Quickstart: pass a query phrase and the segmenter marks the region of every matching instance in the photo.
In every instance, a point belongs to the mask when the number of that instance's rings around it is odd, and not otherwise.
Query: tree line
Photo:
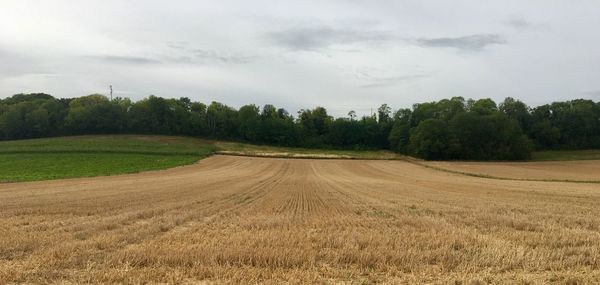
[[[69,135],[122,133],[181,135],[233,140],[272,145],[314,148],[365,149],[387,149],[432,160],[460,159],[469,160],[521,160],[530,158],[532,150],[600,148],[600,102],[581,99],[563,102],[556,102],[532,108],[520,101],[509,97],[499,104],[490,99],[470,100],[459,97],[432,102],[419,103],[408,109],[400,109],[395,112],[385,103],[374,114],[358,118],[353,110],[348,113],[348,117],[334,118],[322,107],[300,110],[295,117],[284,109],[268,104],[261,107],[251,104],[236,109],[221,103],[213,102],[208,105],[185,98],[169,99],[153,96],[134,102],[127,98],[118,98],[110,100],[105,96],[96,94],[75,98],[55,98],[49,94],[37,93],[33,94],[19,94],[0,100],[0,139],[7,140]]]

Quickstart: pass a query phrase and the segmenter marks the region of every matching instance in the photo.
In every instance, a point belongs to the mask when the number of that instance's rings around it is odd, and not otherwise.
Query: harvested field
[[[536,162],[424,162],[425,164],[442,169],[479,175],[511,179],[538,180],[567,181],[588,181],[600,182],[600,160],[585,160],[583,161],[558,161]]]
[[[222,283],[411,283],[458,284],[516,283],[523,284],[591,284],[600,280],[600,184],[498,180],[454,174],[399,161],[316,160],[213,156],[193,165],[166,170],[119,176],[5,184],[0,184],[0,283],[54,283],[58,282],[91,283],[143,283],[147,282],[192,283],[199,281]]]

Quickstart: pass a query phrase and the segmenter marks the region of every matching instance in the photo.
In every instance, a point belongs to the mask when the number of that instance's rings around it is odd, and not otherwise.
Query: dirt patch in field
[[[10,184],[0,184],[0,283],[259,283],[274,284],[320,283],[543,284],[551,283],[590,284],[600,280],[600,185],[557,182],[516,181],[479,178],[449,173],[401,161],[322,160],[214,156],[189,166],[131,175]]]
[[[585,161],[562,161],[540,162],[425,162],[426,165],[452,171],[463,172],[477,175],[488,176],[510,179],[554,180],[555,181],[591,181],[600,182],[600,160],[587,160]]]
[[[347,155],[327,154],[316,153],[306,154],[299,153],[281,152],[259,152],[251,151],[253,152],[245,151],[217,151],[216,154],[227,155],[242,156],[257,157],[280,158],[302,158],[325,159],[352,159],[353,157]]]

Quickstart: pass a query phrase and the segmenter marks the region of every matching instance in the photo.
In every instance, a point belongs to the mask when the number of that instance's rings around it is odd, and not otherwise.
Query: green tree
[[[390,145],[390,149],[402,153],[407,153],[410,140],[411,121],[412,115],[412,111],[409,109],[400,109],[395,113],[394,117],[395,117],[393,126],[389,133],[388,140]]]
[[[381,123],[386,123],[390,121],[391,119],[390,114],[391,116],[392,111],[390,107],[386,104],[382,104],[378,109],[378,113],[377,111],[378,117],[378,122]]]
[[[527,137],[523,134],[516,120],[512,120],[504,114],[499,112],[483,115],[478,112],[470,112],[456,116],[450,123],[450,130],[457,142],[459,158],[471,160],[517,160],[529,158],[531,153],[531,143]]]
[[[494,113],[498,111],[497,105],[496,104],[492,99],[486,98],[487,99],[482,99],[475,101],[470,100],[469,104],[468,109],[470,112],[474,112],[480,115],[488,115]]]
[[[213,137],[222,138],[239,138],[238,128],[239,130],[238,123],[239,123],[238,116],[238,112],[234,109],[224,104],[217,102],[213,101],[207,108],[207,124],[209,132]]]
[[[242,139],[252,142],[255,142],[259,140],[261,117],[259,113],[259,108],[253,104],[247,105],[241,107],[238,112],[239,124],[239,133]],[[276,115],[275,110],[272,115]]]
[[[524,103],[511,97],[508,97],[500,104],[499,109],[501,111],[505,114],[511,119],[516,120],[519,124],[522,130],[527,133],[531,128],[533,122],[533,118],[531,114],[528,106]]]
[[[117,133],[122,131],[125,116],[121,107],[117,104],[111,103],[106,96],[98,94],[93,94],[75,99],[70,102],[68,114],[65,121],[66,128],[72,133],[76,134],[99,133]]]
[[[413,154],[419,157],[430,160],[439,160],[452,158],[453,152],[452,154],[451,135],[449,131],[447,123],[439,119],[428,119],[421,122],[414,130],[410,138],[409,148]]]

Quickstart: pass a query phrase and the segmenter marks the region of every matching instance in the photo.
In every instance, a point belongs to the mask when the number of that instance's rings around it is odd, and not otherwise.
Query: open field
[[[46,153],[50,152],[59,153],[125,153],[171,155],[169,154],[186,155],[203,155],[207,152],[206,148],[213,149],[213,142],[196,138],[173,136],[147,135],[89,135],[87,136],[78,136],[49,138],[22,140],[6,141],[0,141],[0,153]]]
[[[362,159],[377,160],[402,160],[420,162],[417,159],[385,150],[352,150],[312,149],[258,145],[243,143],[218,141],[187,137],[147,135],[95,135],[9,141],[0,141],[0,182],[34,181],[66,178],[89,177],[120,174],[162,169],[191,164],[214,153],[231,155],[288,158]],[[530,175],[529,179],[572,180],[600,180],[596,174],[597,162],[579,162],[567,163],[570,167],[561,167],[561,163],[556,163],[557,167],[549,167],[552,163],[534,164],[499,164],[495,163],[487,164],[453,162],[449,164],[433,162],[425,164],[446,169],[482,175],[510,178],[523,178]],[[582,151],[550,151],[534,153],[533,159],[541,161],[553,160],[560,161],[573,160],[600,159],[600,151],[594,150]],[[522,165],[530,168],[524,175],[516,165]],[[536,165],[541,167],[535,172]],[[571,164],[577,164],[573,169]]]
[[[580,161],[556,161],[534,162],[420,162],[426,165],[450,171],[466,173],[478,176],[486,176],[507,179],[535,180],[554,181],[600,182],[600,160],[584,160]]]
[[[195,281],[253,283],[376,283],[493,284],[594,284],[600,277],[600,184],[519,181],[478,178],[440,171],[401,161],[314,160],[213,156],[192,165],[165,170],[107,177],[0,184],[0,283],[52,283],[56,282],[95,283],[119,282],[128,283],[154,282],[191,283]]]
[[[160,136],[108,135],[104,136],[85,136],[67,137],[0,142],[0,182],[30,181],[79,177],[87,177],[128,173],[169,168],[193,163],[213,153],[214,149],[212,142],[192,138]]]
[[[388,151],[365,151],[310,149],[254,145],[242,143],[216,141],[189,137],[146,135],[95,135],[9,141],[0,141],[0,182],[9,182],[30,181],[110,175],[164,169],[193,163],[216,152],[232,155],[302,158],[336,158],[359,159],[404,159],[404,156]]]
[[[88,177],[119,174],[169,168],[194,163],[202,157],[190,155],[167,155],[124,153],[40,153],[30,154],[12,153],[12,154],[0,154],[0,182],[32,181],[43,180],[78,177]]]

